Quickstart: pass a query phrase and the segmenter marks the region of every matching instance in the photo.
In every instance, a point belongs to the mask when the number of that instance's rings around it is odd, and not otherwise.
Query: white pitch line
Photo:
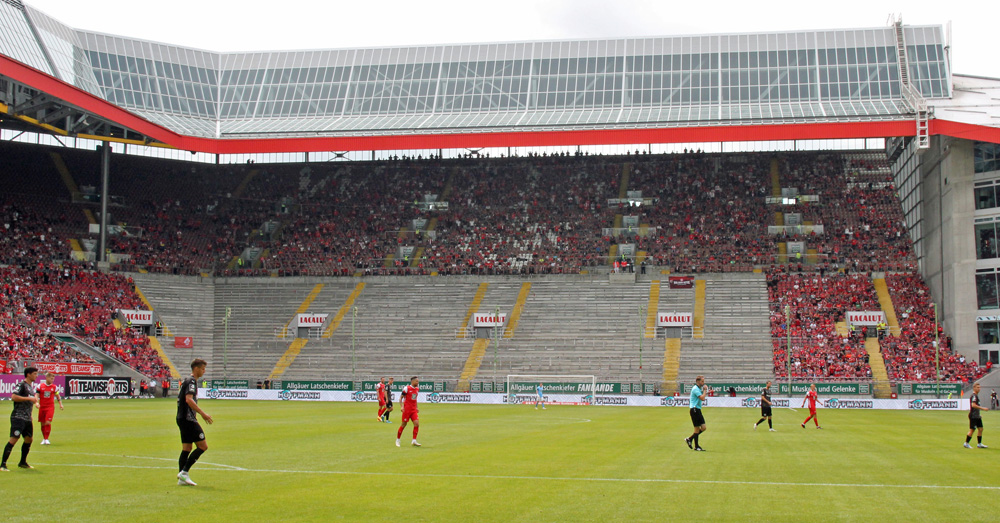
[[[111,454],[59,451],[52,451],[44,450],[45,454],[58,454],[81,455],[107,457],[117,457],[133,459],[140,459],[176,462],[177,458],[170,458],[154,457]],[[246,469],[239,467],[203,461],[199,461],[200,464],[216,466],[234,470],[246,470]],[[163,468],[161,467],[147,467],[150,468]]]
[[[931,485],[885,484],[816,483],[709,480],[670,479],[648,478],[608,478],[533,476],[444,474],[418,473],[343,471],[266,469],[252,469],[233,467],[215,471],[221,471],[292,474],[339,475],[411,477],[447,479],[478,479],[546,481],[565,481],[643,483],[682,484],[743,485],[760,486],[825,487],[873,488],[934,489],[974,490],[1000,490],[1000,486]],[[55,466],[104,468],[151,469],[174,470],[174,467],[163,467],[120,465],[82,464],[41,464],[45,466]]]

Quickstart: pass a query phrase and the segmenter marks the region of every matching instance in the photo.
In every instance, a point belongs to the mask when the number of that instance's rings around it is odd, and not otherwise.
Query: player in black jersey
[[[767,381],[766,385],[761,394],[761,418],[754,424],[753,429],[756,430],[757,426],[767,419],[769,427],[769,431],[776,431],[773,427],[772,420],[771,384],[771,381]]]
[[[207,445],[204,432],[197,420],[196,412],[208,423],[213,424],[213,418],[202,410],[197,403],[198,380],[205,374],[207,363],[201,359],[194,359],[191,364],[192,374],[181,383],[177,404],[177,413],[176,420],[180,431],[182,443],[182,450],[179,461],[178,485],[186,485],[197,486],[188,475],[190,469],[207,449]],[[192,443],[197,447],[192,451]]]
[[[981,406],[979,396],[980,388],[980,384],[976,383],[973,388],[973,393],[970,399],[970,411],[968,416],[970,421],[970,428],[965,441],[964,448],[971,448],[970,443],[974,431],[978,428],[978,432],[977,439],[978,441],[977,448],[989,448],[982,443],[983,426],[981,414],[982,411],[988,411],[989,409]]]
[[[38,400],[35,396],[32,385],[37,377],[37,367],[27,367],[24,371],[25,378],[12,393],[13,410],[10,419],[10,438],[4,449],[2,460],[0,464],[0,472],[8,472],[7,461],[17,441],[23,437],[23,442],[21,448],[21,460],[18,466],[23,469],[30,469],[35,468],[27,463],[26,458],[30,450],[33,436],[33,426],[31,420],[32,411]]]
[[[393,395],[391,389],[394,382],[394,377],[389,377],[385,387],[385,409],[382,418],[385,423],[392,423],[389,418],[390,413],[393,409]]]

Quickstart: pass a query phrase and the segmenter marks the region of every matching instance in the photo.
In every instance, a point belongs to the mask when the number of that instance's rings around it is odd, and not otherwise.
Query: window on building
[[[1000,170],[1000,144],[981,142],[976,142],[974,145],[974,167],[975,173],[989,172]]]
[[[976,282],[978,309],[995,309],[1000,308],[1000,304],[998,304],[998,299],[996,273],[989,269],[992,272],[976,274]]]
[[[1000,343],[1000,325],[996,322],[985,322],[981,323],[978,323],[979,340],[979,344],[996,344]]]
[[[988,209],[997,207],[996,186],[992,185],[981,187],[975,188],[975,198],[976,210]]]
[[[997,258],[996,234],[995,223],[980,223],[975,225],[977,245],[976,244],[977,255],[977,259],[986,259]]]

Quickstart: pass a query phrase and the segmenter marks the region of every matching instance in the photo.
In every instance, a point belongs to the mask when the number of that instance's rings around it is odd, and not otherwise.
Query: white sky
[[[997,58],[997,21],[1000,17],[1000,3],[995,0],[966,1],[886,0],[736,2],[732,1],[640,0],[505,0],[499,3],[480,0],[436,0],[414,1],[386,0],[240,0],[173,0],[166,2],[138,2],[134,0],[24,0],[29,4],[71,27],[215,51],[311,49],[542,40],[580,39],[632,36],[668,36],[693,34],[744,33],[813,29],[884,27],[890,14],[902,14],[905,25],[945,25],[952,21],[952,65],[955,73],[1000,77],[1000,62]]]

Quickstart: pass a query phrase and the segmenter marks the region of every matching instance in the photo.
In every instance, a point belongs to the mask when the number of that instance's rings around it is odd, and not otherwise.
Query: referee
[[[766,420],[767,420],[769,427],[769,431],[774,431],[772,423],[772,413],[771,390],[771,381],[767,381],[766,385],[761,394],[761,417],[753,426],[754,430],[756,430],[757,426]]]
[[[705,388],[704,377],[700,375],[696,377],[696,384],[691,390],[689,406],[690,408],[690,414],[694,428],[694,433],[689,437],[684,440],[687,446],[696,451],[706,451],[699,445],[699,435],[707,430],[706,423],[701,411],[707,392],[703,391]]]

